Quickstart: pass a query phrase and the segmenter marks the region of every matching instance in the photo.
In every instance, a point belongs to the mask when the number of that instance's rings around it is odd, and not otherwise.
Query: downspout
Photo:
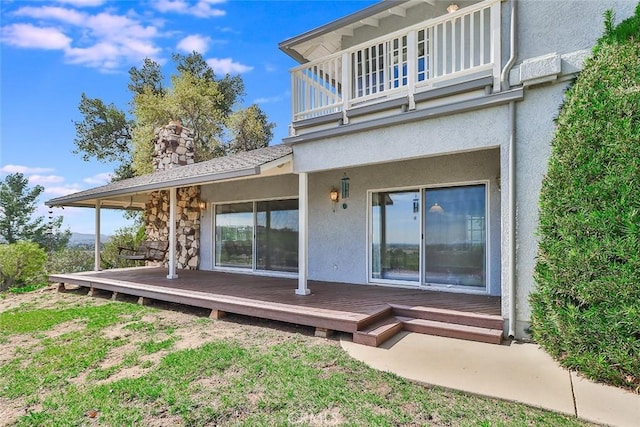
[[[508,272],[509,294],[509,318],[508,337],[512,339],[515,337],[516,311],[516,177],[515,173],[516,167],[516,146],[515,142],[516,124],[516,105],[514,100],[508,104],[509,130],[509,153],[508,166],[509,186],[508,201],[509,223],[509,265]],[[509,79],[509,74],[516,61],[517,55],[517,43],[516,20],[517,0],[511,0],[510,21],[510,56],[508,61],[502,71],[501,76],[501,90],[507,90],[510,88]]]

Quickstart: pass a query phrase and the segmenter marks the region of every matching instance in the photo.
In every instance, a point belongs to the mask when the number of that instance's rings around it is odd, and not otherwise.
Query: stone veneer
[[[178,121],[172,121],[169,125],[156,129],[155,134],[156,139],[154,144],[153,161],[154,171],[158,171],[195,163],[193,133],[190,129],[184,128]]]
[[[176,219],[177,223],[176,232],[176,268],[181,269],[197,269],[199,265],[200,227],[200,186],[192,186],[176,189],[177,200]],[[170,124],[156,130],[156,141],[154,145],[153,161],[154,171],[160,171],[194,163],[194,153],[193,132],[189,129],[182,127],[180,123],[172,121]],[[157,241],[169,241],[169,190],[161,190],[151,193],[145,207],[145,219],[147,239]],[[163,265],[168,265],[168,255],[164,260]]]

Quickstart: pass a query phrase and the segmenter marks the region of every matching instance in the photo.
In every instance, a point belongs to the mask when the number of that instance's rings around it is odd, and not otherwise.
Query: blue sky
[[[201,52],[218,76],[228,73],[243,75],[246,91],[244,105],[258,103],[276,125],[273,145],[286,136],[290,117],[290,80],[288,70],[297,64],[277,48],[279,42],[366,7],[376,1],[258,1],[180,0],[118,1],[94,0],[21,1],[2,0],[0,6],[0,179],[8,173],[21,172],[30,178],[30,185],[42,185],[45,189],[41,201],[107,183],[114,165],[83,161],[78,154],[73,154],[75,133],[73,122],[81,119],[77,106],[82,92],[127,110],[130,96],[127,90],[128,70],[133,66],[140,67],[144,58],[149,57],[161,63],[166,77],[174,71],[171,53]],[[94,209],[67,208],[53,213],[65,216],[65,227],[77,232],[93,233],[94,227]],[[109,233],[127,223],[118,212],[102,212],[102,232]],[[37,213],[47,216],[47,210],[43,205]]]

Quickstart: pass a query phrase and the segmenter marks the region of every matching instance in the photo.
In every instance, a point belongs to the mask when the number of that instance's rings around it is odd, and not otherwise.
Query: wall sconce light
[[[444,213],[444,209],[436,202],[430,207],[429,212],[434,213],[436,213],[440,214]]]
[[[337,189],[333,188],[332,188],[330,192],[330,199],[333,203],[337,203],[339,199],[339,193]]]
[[[452,4],[449,5],[446,10],[450,14],[455,12],[459,9],[458,5],[452,3]]]
[[[200,201],[198,205],[200,211],[206,211],[207,205],[205,201]]]
[[[341,177],[341,198],[343,199],[347,199],[349,198],[350,188],[350,181],[349,177],[345,173],[343,177],[342,179]]]

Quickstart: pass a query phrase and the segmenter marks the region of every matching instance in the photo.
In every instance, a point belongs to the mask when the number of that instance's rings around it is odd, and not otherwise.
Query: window
[[[298,272],[298,201],[294,199],[216,205],[215,213],[215,266],[220,267],[285,272]]]
[[[425,223],[425,280],[428,283],[461,286],[485,289],[486,283],[486,198],[485,185],[431,189],[425,190],[425,204],[426,208]]]
[[[216,265],[226,267],[252,268],[253,262],[253,203],[239,203],[237,204],[220,205],[216,206],[216,234],[215,238],[216,246]]]
[[[257,203],[257,213],[256,222],[257,232],[256,255],[256,269],[263,270],[298,272],[298,200],[283,200],[281,201],[266,201]]]
[[[486,184],[441,188],[413,189],[397,191],[373,192],[371,200],[370,222],[371,279],[376,280],[395,281],[438,286],[456,287],[475,290],[485,290],[487,285],[486,270],[487,261],[486,204]]]
[[[372,219],[372,277],[378,279],[419,281],[420,245],[420,214],[414,210],[414,198],[417,198],[417,193],[413,191],[401,191],[399,192],[382,192],[373,194],[371,215]]]

